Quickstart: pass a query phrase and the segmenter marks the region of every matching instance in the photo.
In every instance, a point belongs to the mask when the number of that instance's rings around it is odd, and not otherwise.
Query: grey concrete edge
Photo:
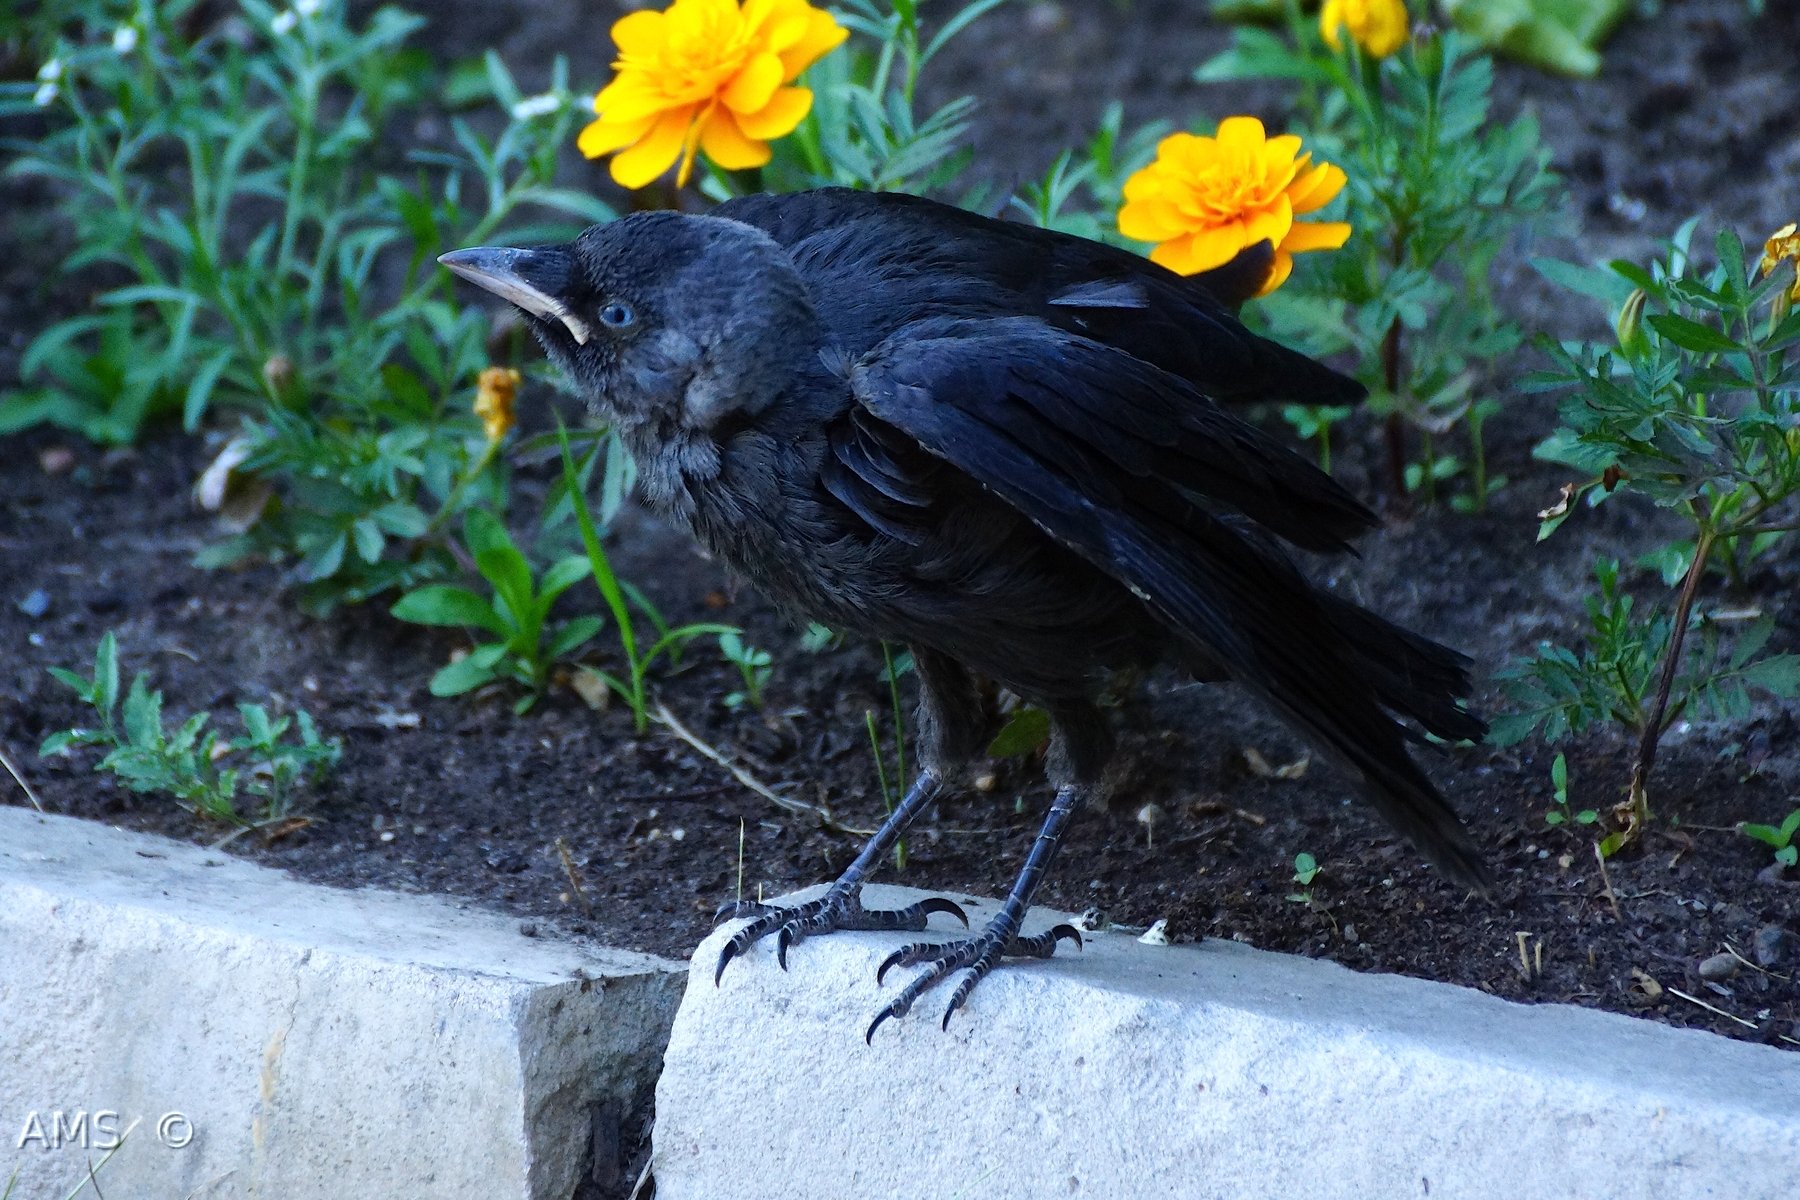
[[[563,1200],[585,1172],[606,1182],[637,1131],[627,1126],[650,1097],[686,976],[682,962],[521,932],[520,920],[434,896],[313,885],[218,850],[22,808],[0,807],[0,1194],[17,1171],[10,1200],[62,1199],[95,1163],[106,1194],[193,1196],[481,1195]]]

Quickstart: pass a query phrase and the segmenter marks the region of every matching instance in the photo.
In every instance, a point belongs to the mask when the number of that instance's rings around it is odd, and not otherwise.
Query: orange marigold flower
[[[1408,13],[1402,0],[1325,0],[1320,10],[1320,30],[1325,41],[1335,50],[1340,46],[1339,30],[1347,28],[1354,41],[1369,55],[1376,58],[1382,58],[1394,53],[1409,37]]]
[[[1276,248],[1269,277],[1257,295],[1266,295],[1280,286],[1291,273],[1294,253],[1342,246],[1352,230],[1347,222],[1298,222],[1295,217],[1315,211],[1333,199],[1346,183],[1345,172],[1332,164],[1311,165],[1311,153],[1300,153],[1301,139],[1293,134],[1268,138],[1259,119],[1239,115],[1222,121],[1213,138],[1178,132],[1161,140],[1155,160],[1126,181],[1118,223],[1123,235],[1156,244],[1150,259],[1182,274],[1196,274],[1224,265],[1246,248],[1267,240]]]
[[[1760,273],[1765,277],[1771,274],[1783,261],[1793,262],[1796,272],[1796,279],[1790,294],[1791,302],[1800,305],[1800,223],[1791,222],[1773,233],[1766,243],[1760,266]]]
[[[482,370],[478,378],[477,394],[472,407],[475,414],[482,422],[489,442],[498,442],[514,425],[514,404],[522,376],[516,369],[490,366]]]
[[[590,159],[614,153],[610,174],[624,188],[641,188],[679,162],[678,185],[687,184],[697,152],[719,167],[728,170],[758,167],[770,161],[769,140],[791,133],[811,109],[812,91],[791,84],[809,65],[843,42],[849,33],[828,13],[799,0],[675,0],[666,10],[631,12],[612,25],[612,37],[619,50],[614,79],[595,96],[594,107],[599,119],[582,129],[577,145]]]

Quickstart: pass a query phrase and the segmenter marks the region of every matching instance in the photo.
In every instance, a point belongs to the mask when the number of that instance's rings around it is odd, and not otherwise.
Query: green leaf
[[[589,565],[585,555],[572,555],[558,561],[545,572],[539,584],[540,595],[546,600],[553,599],[588,575]]]
[[[272,726],[266,710],[260,705],[249,703],[239,703],[238,708],[248,736],[252,742],[264,745],[272,744],[280,736]]]
[[[101,637],[97,647],[93,685],[95,707],[109,719],[117,706],[119,694],[120,677],[115,634],[110,630]]]
[[[597,615],[589,615],[572,620],[562,627],[550,643],[546,653],[551,660],[563,657],[598,634],[604,625],[604,619]]]
[[[1294,881],[1304,886],[1310,885],[1321,871],[1315,857],[1307,852],[1299,852],[1294,859]]]
[[[1016,709],[990,743],[987,752],[990,757],[1015,757],[1034,752],[1047,743],[1049,736],[1049,716],[1046,710],[1033,706]]]
[[[474,648],[467,657],[467,661],[472,661],[483,667],[496,667],[508,656],[509,647],[504,643],[484,643]]]
[[[429,684],[429,692],[434,696],[447,697],[463,694],[492,681],[497,677],[492,665],[484,665],[472,654],[462,659],[448,664],[435,673]]]
[[[500,600],[510,612],[515,625],[522,625],[528,620],[532,610],[533,592],[530,567],[523,555],[510,544],[487,548],[476,555],[476,563],[480,572],[493,586]]]
[[[1602,301],[1612,308],[1622,304],[1632,290],[1634,284],[1618,277],[1617,273],[1548,257],[1537,257],[1530,260],[1531,266],[1542,276],[1563,288]]]
[[[1650,315],[1645,319],[1656,331],[1679,347],[1698,353],[1733,352],[1742,348],[1737,342],[1718,330],[1677,314],[1667,313]]]
[[[307,582],[315,582],[327,579],[336,574],[342,563],[347,547],[347,536],[340,532],[321,547],[308,554],[302,564],[301,575]]]
[[[1316,61],[1292,48],[1285,39],[1270,31],[1251,28],[1234,29],[1234,41],[1229,49],[1204,63],[1193,73],[1193,80],[1203,83],[1228,82],[1251,79],[1283,79],[1329,81],[1330,71],[1325,63]]]
[[[102,305],[119,306],[150,302],[171,302],[183,304],[203,305],[203,298],[188,290],[166,285],[144,284],[124,287],[102,294],[97,301]]]
[[[364,563],[372,564],[378,562],[381,558],[385,542],[382,532],[371,518],[363,517],[352,523],[351,532],[358,555]]]
[[[1740,833],[1773,847],[1778,848],[1787,844],[1790,838],[1775,827],[1766,824],[1743,822],[1737,827]]]
[[[81,730],[64,730],[51,735],[42,742],[38,751],[40,757],[47,757],[63,752],[73,745],[84,743]]]
[[[428,392],[416,374],[399,364],[390,363],[382,368],[380,374],[389,395],[417,417],[429,419],[435,408]]]
[[[395,500],[370,511],[369,518],[384,532],[392,536],[406,538],[415,538],[424,534],[429,527],[429,518],[415,505]]]
[[[426,586],[407,594],[394,604],[389,612],[396,618],[414,623],[437,626],[481,628],[502,637],[510,635],[511,627],[488,602],[470,591],[456,586],[439,584]]]
[[[1781,654],[1749,665],[1741,669],[1738,676],[1746,686],[1760,688],[1782,698],[1791,698],[1800,693],[1800,654]]]
[[[72,690],[85,701],[95,703],[97,699],[97,688],[95,684],[76,673],[65,668],[51,667],[46,670],[52,677]]]
[[[161,712],[162,698],[160,692],[149,689],[147,674],[140,672],[134,679],[125,701],[123,712],[123,726],[127,741],[134,746],[154,746],[162,744]]]
[[[184,431],[191,433],[195,431],[221,375],[232,359],[233,351],[227,346],[201,364],[194,374],[187,389],[182,410],[182,422]]]
[[[1507,747],[1522,741],[1531,736],[1544,721],[1546,715],[1541,712],[1527,713],[1511,713],[1499,714],[1491,718],[1487,742],[1494,747]]]
[[[502,522],[491,513],[482,508],[471,508],[465,513],[464,524],[465,541],[471,553],[478,557],[484,552],[499,549],[516,549]]]

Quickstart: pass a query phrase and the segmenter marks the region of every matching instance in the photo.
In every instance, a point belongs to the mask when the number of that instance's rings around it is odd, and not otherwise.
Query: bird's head
[[[787,252],[760,230],[728,219],[654,211],[591,227],[570,244],[523,249],[486,247],[454,251],[439,258],[448,269],[519,307],[551,359],[567,373],[596,411],[629,427],[704,433],[727,417],[754,416],[780,396],[796,364],[816,351],[818,324],[803,284]]]

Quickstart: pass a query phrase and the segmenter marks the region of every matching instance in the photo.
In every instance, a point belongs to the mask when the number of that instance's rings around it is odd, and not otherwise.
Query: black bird
[[[1372,513],[1320,469],[1221,406],[1233,401],[1355,402],[1364,389],[1320,364],[1246,331],[1233,311],[1267,271],[1268,245],[1214,274],[1185,279],[1123,250],[902,195],[830,191],[736,199],[703,215],[645,212],[592,228],[564,247],[468,249],[443,256],[446,267],[522,308],[545,350],[616,429],[636,459],[646,500],[789,610],[834,628],[910,645],[920,685],[918,778],[887,821],[824,896],[795,906],[735,904],[721,916],[751,918],[725,945],[716,970],[772,932],[780,961],[799,939],[840,929],[924,930],[929,913],[964,914],[952,901],[933,898],[894,912],[862,908],[860,886],[910,822],[960,780],[990,732],[974,676],[984,676],[1048,711],[1054,804],[999,915],[975,937],[904,946],[881,966],[928,964],[870,1024],[905,1014],[926,988],[962,969],[944,1023],[1003,956],[1048,957],[1070,926],[1021,937],[1019,923],[1071,817],[1105,793],[1114,741],[1092,697],[1115,670],[1161,661],[1248,689],[1360,782],[1365,797],[1450,879],[1482,889],[1490,877],[1465,827],[1406,751],[1415,726],[1444,739],[1480,739],[1486,727],[1465,708],[1468,660],[1312,585],[1279,544],[1332,554],[1378,522]]]

